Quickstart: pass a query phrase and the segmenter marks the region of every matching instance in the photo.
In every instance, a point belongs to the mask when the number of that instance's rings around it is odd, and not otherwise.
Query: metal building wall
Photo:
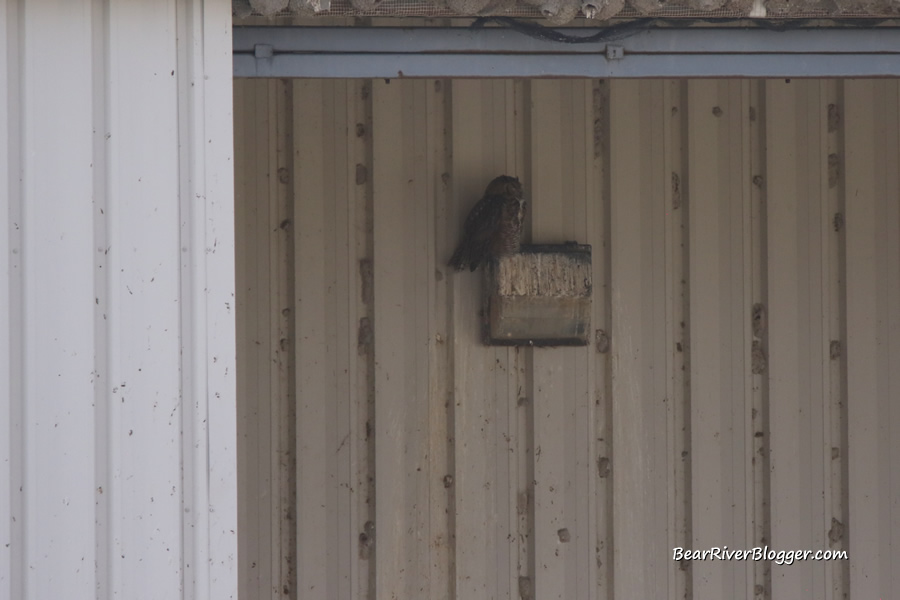
[[[900,100],[897,81],[737,80],[656,81],[512,80],[235,81],[237,175],[241,561],[241,592],[248,597],[349,598],[843,598],[894,597],[900,589],[893,558],[900,550],[900,451],[897,446],[900,357]],[[529,238],[534,242],[576,241],[593,245],[595,342],[586,348],[487,348],[479,342],[480,277],[445,267],[467,213],[489,179],[501,172],[520,176],[530,197]],[[848,549],[849,561],[776,563],[761,561],[674,562],[672,548]]]
[[[0,600],[147,598],[224,599],[236,596],[235,395],[231,18],[229,2],[194,0],[109,2],[0,0]]]

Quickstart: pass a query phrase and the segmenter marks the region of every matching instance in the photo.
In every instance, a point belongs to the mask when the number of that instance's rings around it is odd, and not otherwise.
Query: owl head
[[[501,175],[492,180],[488,185],[485,191],[485,197],[492,196],[502,196],[513,197],[520,200],[523,200],[523,188],[518,178],[506,175]]]

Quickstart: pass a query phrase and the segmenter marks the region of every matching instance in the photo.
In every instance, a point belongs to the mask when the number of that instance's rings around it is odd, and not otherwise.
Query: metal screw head
[[[624,47],[617,45],[610,44],[606,46],[606,56],[608,60],[618,60],[624,58]]]

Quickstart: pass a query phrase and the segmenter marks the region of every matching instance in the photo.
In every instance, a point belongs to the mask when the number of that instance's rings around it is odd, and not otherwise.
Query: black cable
[[[482,28],[490,22],[540,40],[571,44],[580,44],[619,40],[630,36],[640,31],[672,27],[687,27],[699,23],[716,25],[742,23],[748,28],[756,28],[775,31],[785,31],[809,28],[827,28],[827,26],[814,24],[814,22],[823,20],[849,28],[870,28],[893,19],[883,18],[858,18],[776,19],[754,19],[750,21],[746,18],[679,18],[649,17],[620,22],[605,28],[601,31],[588,36],[580,36],[564,33],[564,29],[551,28],[532,21],[500,16],[485,16],[476,18],[469,28],[475,29]],[[576,27],[571,31],[579,31]]]
[[[656,19],[648,18],[643,18],[615,24],[605,28],[601,31],[588,36],[577,36],[566,34],[562,30],[552,28],[536,23],[508,17],[496,16],[487,16],[477,18],[470,28],[481,28],[488,22],[493,22],[505,27],[519,32],[539,40],[573,44],[595,43],[605,41],[618,40],[633,34],[637,30],[646,29]]]

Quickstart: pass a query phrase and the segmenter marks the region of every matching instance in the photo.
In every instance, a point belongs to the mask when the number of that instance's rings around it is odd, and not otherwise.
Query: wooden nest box
[[[517,345],[536,346],[587,345],[590,327],[592,280],[591,246],[573,243],[558,245],[540,245],[522,246],[521,252],[493,261],[485,271],[484,339],[487,345]]]

